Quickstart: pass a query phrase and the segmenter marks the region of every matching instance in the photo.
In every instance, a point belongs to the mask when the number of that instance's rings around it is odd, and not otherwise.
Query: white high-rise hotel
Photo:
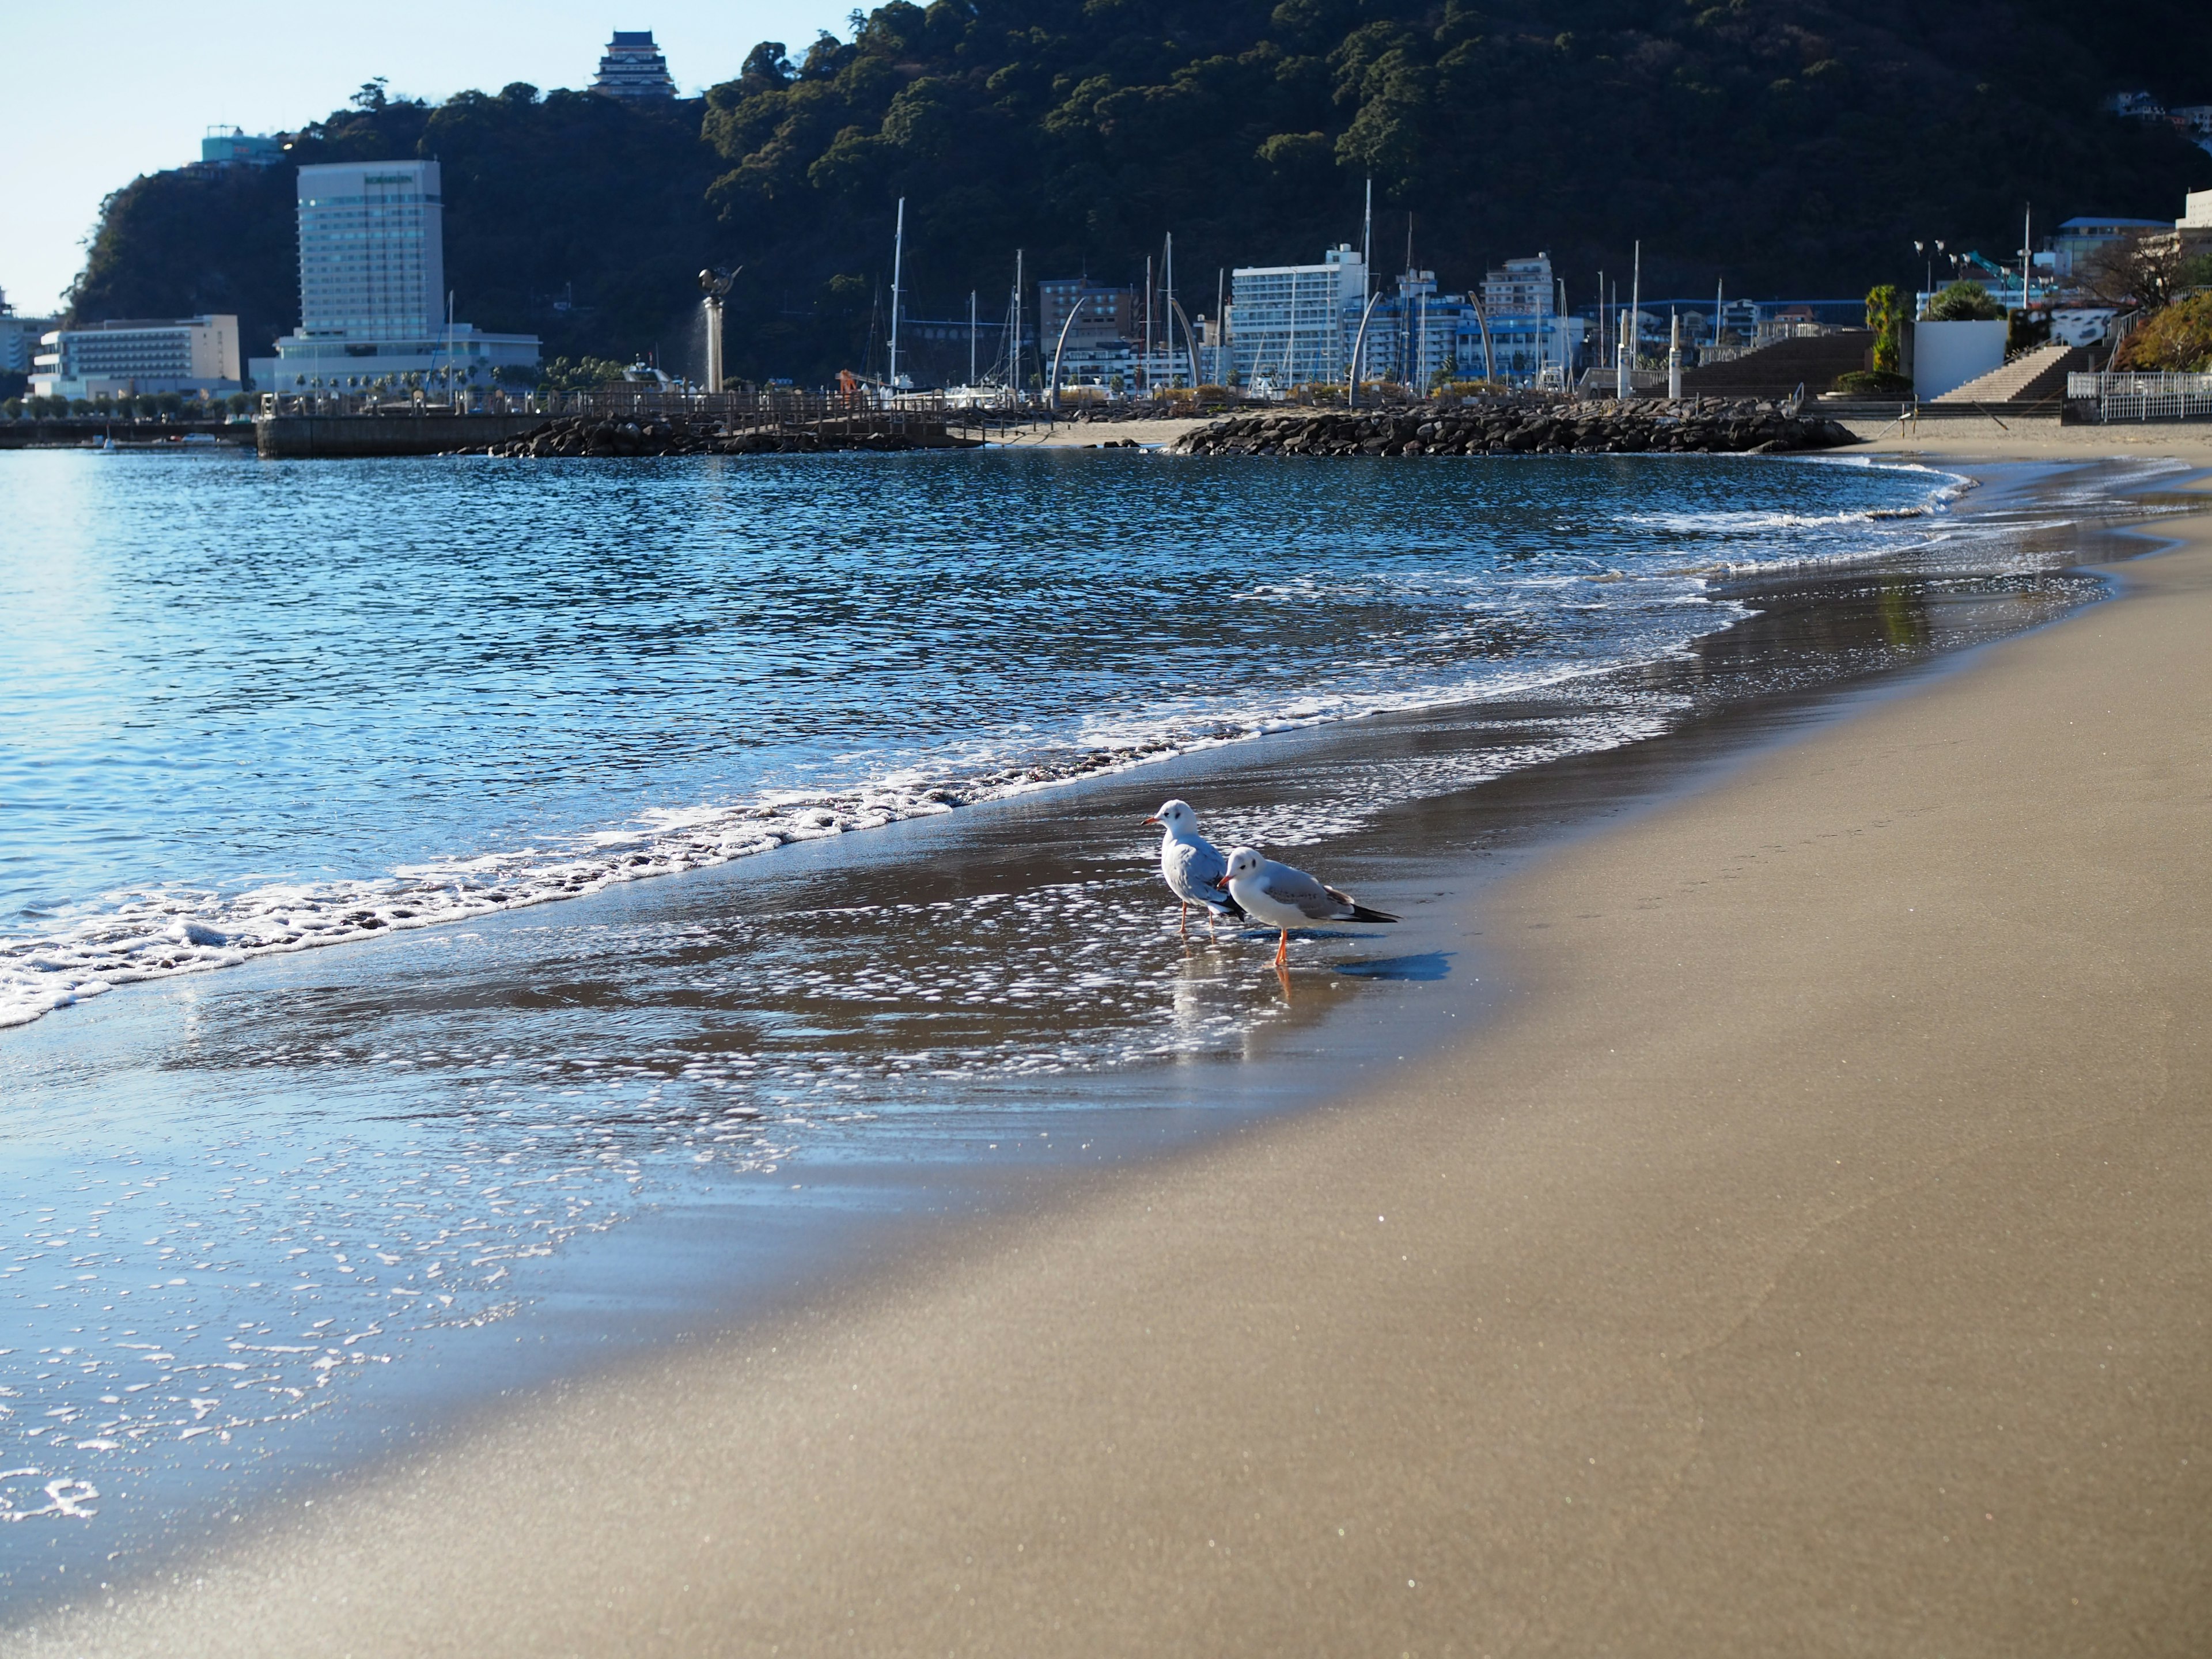
[[[450,363],[464,382],[486,383],[499,368],[530,367],[538,360],[536,336],[488,334],[450,319],[442,258],[442,196],[439,162],[432,160],[302,166],[297,181],[301,320],[297,331],[276,342],[277,357],[255,360],[251,369],[259,388],[289,393],[320,390],[353,391],[414,372],[442,375]]]

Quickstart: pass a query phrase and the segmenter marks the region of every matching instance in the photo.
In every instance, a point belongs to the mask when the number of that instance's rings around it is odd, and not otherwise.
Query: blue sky
[[[544,88],[586,86],[612,29],[651,28],[685,94],[732,76],[752,44],[774,38],[799,49],[825,27],[843,37],[854,0],[617,0],[617,5],[541,0],[527,4],[471,4],[463,0],[370,0],[363,5],[317,6],[294,0],[228,0],[200,8],[114,0],[94,8],[0,0],[0,35],[9,65],[8,151],[0,175],[0,288],[20,313],[47,313],[77,272],[103,196],[137,175],[196,160],[204,132],[216,123],[257,131],[285,131],[329,113],[369,77],[386,76],[392,91],[438,100],[456,91],[525,81]]]

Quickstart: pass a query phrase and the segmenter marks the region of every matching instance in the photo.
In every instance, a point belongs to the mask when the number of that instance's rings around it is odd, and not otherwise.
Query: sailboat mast
[[[1147,395],[1152,392],[1152,363],[1153,349],[1153,282],[1154,271],[1152,258],[1148,255],[1146,261],[1144,353],[1142,374]]]
[[[977,312],[977,295],[975,290],[970,290],[970,371],[967,383],[972,387],[976,382],[978,323]]]
[[[895,392],[898,380],[898,338],[901,301],[904,204],[905,198],[898,199],[895,242],[894,266],[890,331],[888,383]]]
[[[1215,321],[1215,343],[1212,365],[1214,384],[1224,386],[1228,384],[1224,373],[1223,353],[1227,343],[1228,321],[1225,306],[1225,269],[1218,267],[1217,280],[1217,309]]]

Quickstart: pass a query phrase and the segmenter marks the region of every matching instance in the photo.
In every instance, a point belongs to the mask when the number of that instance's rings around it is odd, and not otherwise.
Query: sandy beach
[[[88,1601],[9,1639],[17,1654],[629,1654],[2179,1655],[2203,1652],[2212,1604],[2204,1565],[2212,1502],[2212,1170],[2203,1117],[2211,1092],[2212,535],[2189,520],[2179,549],[2116,571],[2119,597],[1769,744],[1716,782],[1546,854],[1457,918],[1503,999],[1495,1014],[1444,1051],[1347,1078],[1338,1102],[1157,1164],[1073,1179],[1048,1201],[967,1227],[813,1307],[525,1400],[394,1468],[322,1494],[167,1581]],[[1875,447],[1949,461],[2212,454],[2212,433],[1933,424]]]

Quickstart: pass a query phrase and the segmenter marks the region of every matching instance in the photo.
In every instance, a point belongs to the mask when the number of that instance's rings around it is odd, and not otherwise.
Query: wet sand
[[[1206,422],[1195,416],[1086,422],[1064,416],[1059,422],[1012,429],[993,439],[993,443],[1019,448],[1081,448],[1133,442],[1142,447],[1170,444]]]
[[[1893,454],[1934,461],[2075,460],[2170,457],[2198,463],[2212,463],[2212,426],[2202,423],[2138,422],[2106,425],[2062,425],[2056,416],[1942,416],[1905,424],[1856,420],[1846,423],[1867,442],[1847,453]]]
[[[1439,1055],[1346,1078],[1344,1100],[1160,1164],[1073,1177],[1052,1200],[916,1248],[902,1267],[778,1319],[532,1400],[441,1451],[331,1496],[204,1568],[12,1644],[21,1652],[246,1653],[329,1644],[354,1653],[586,1651],[1685,1653],[2190,1653],[2212,1618],[2204,1573],[2212,1165],[2203,1154],[2212,908],[2205,895],[2212,551],[2200,533],[2183,550],[2127,568],[2124,596],[1761,754],[1721,783],[1553,853],[1455,917],[1463,947],[1502,960],[1510,989],[1493,1021]]]

